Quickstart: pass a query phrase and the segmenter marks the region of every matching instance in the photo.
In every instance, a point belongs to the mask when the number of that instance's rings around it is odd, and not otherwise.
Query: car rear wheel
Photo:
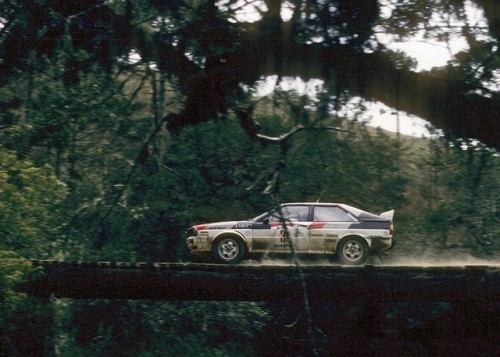
[[[238,264],[243,258],[246,252],[245,246],[241,239],[231,236],[219,238],[214,242],[213,251],[214,258],[216,262],[227,264]]]
[[[364,263],[368,257],[369,252],[368,250],[368,246],[365,240],[359,237],[347,237],[342,240],[339,244],[337,248],[337,258],[339,262],[343,264],[354,265],[360,265]]]

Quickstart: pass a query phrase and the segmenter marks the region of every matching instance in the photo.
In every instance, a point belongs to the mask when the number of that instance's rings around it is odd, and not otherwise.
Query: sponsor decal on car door
[[[310,252],[315,253],[329,253],[335,250],[338,242],[345,234],[351,225],[358,220],[351,214],[340,207],[334,205],[332,206],[315,206],[313,213],[313,222],[309,225],[310,245]]]

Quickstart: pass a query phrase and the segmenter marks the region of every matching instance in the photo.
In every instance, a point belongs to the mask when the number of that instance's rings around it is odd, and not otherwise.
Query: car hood
[[[251,222],[252,221],[223,221],[225,222],[220,222],[208,223],[196,225],[194,226],[198,231],[203,230],[211,230],[230,229],[235,228],[242,225],[246,224],[247,227]]]

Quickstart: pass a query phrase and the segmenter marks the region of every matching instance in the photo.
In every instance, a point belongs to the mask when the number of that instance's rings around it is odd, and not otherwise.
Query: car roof
[[[352,208],[356,210],[360,210],[356,208],[342,203],[330,202],[289,202],[281,204],[281,206],[290,205],[307,205],[326,206],[331,206],[333,205],[340,206],[348,208]]]
[[[345,205],[341,203],[330,202],[326,203],[328,202],[287,202],[285,203],[280,204],[283,205],[329,205],[327,206],[336,205]]]

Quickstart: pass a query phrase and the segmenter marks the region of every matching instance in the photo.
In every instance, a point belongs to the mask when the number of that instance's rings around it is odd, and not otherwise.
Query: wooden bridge
[[[44,273],[18,288],[32,296],[43,297],[54,296],[60,298],[173,300],[256,301],[303,300],[305,291],[311,301],[329,301],[333,302],[364,301],[385,302],[452,301],[470,298],[480,298],[500,302],[500,265],[416,267],[402,266],[373,266],[352,267],[329,265],[304,265],[299,268],[293,265],[226,265],[183,263],[141,263],[33,261],[34,266],[41,267]]]

